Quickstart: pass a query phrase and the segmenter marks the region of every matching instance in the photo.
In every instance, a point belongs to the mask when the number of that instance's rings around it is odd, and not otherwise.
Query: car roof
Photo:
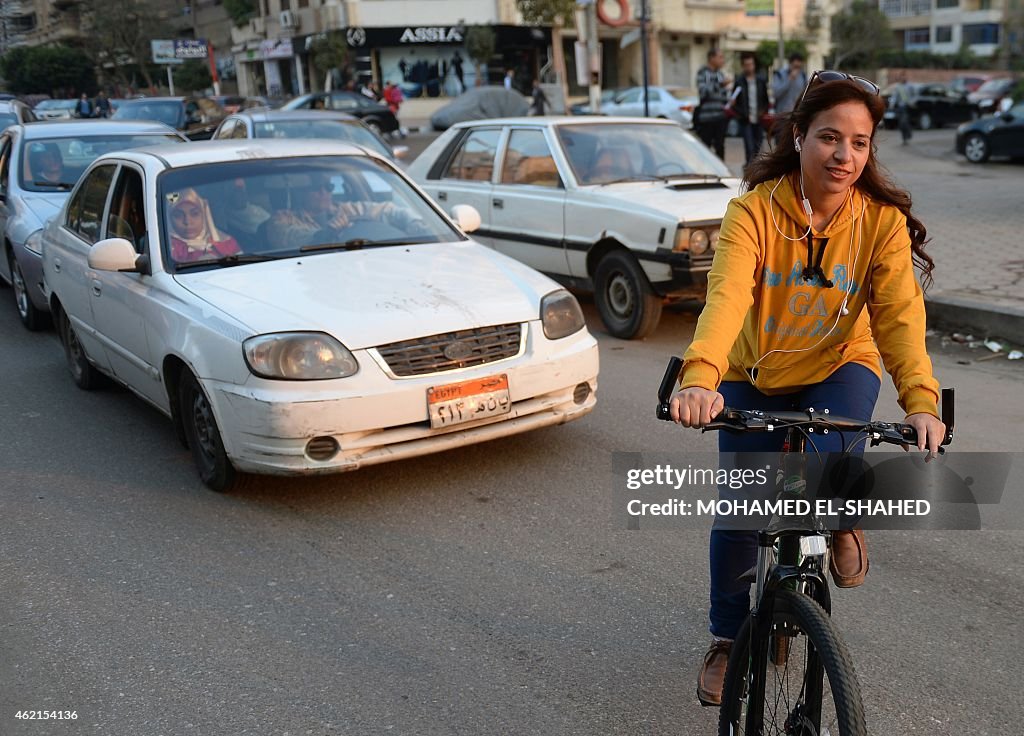
[[[222,140],[193,142],[186,145],[167,144],[137,148],[111,155],[117,158],[133,158],[139,160],[146,158],[159,158],[167,168],[179,168],[209,163],[232,163],[244,160],[311,157],[330,155],[355,155],[384,160],[382,156],[369,153],[361,147],[349,144],[321,139],[220,139]]]
[[[231,115],[232,118],[246,117],[255,122],[265,122],[277,120],[315,120],[319,119],[330,120],[340,120],[352,122],[356,122],[360,119],[348,114],[336,111],[306,109],[284,110],[255,109],[241,110]]]
[[[182,102],[188,98],[185,96],[158,96],[156,97],[150,97],[134,98],[125,100],[123,104],[153,102]]]
[[[178,135],[177,131],[161,123],[151,121],[103,120],[75,119],[58,122],[48,122],[23,126],[23,137],[28,140],[47,138],[78,137],[84,135],[101,135],[106,133],[135,134],[169,134]]]
[[[542,116],[499,118],[482,120],[462,121],[451,126],[452,130],[466,127],[496,125],[524,125],[553,127],[561,125],[602,125],[613,124],[664,125],[680,127],[675,121],[663,119],[629,117],[623,116],[581,116],[566,115],[562,116]]]

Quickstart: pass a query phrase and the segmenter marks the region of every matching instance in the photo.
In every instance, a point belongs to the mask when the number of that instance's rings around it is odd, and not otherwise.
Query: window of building
[[[995,23],[980,23],[978,24],[964,24],[962,32],[962,43],[970,45],[977,44],[999,44],[999,25]]]
[[[904,47],[909,48],[917,46],[927,46],[930,42],[930,30],[928,27],[920,28],[906,29],[904,32]]]
[[[935,30],[935,43],[948,43],[952,42],[952,26],[937,26]]]
[[[959,0],[936,0],[936,9],[940,9],[957,8],[959,5]]]

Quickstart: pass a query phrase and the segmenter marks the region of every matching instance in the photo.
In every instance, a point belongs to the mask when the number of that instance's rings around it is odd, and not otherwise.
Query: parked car
[[[738,194],[739,179],[691,133],[669,120],[569,116],[494,120],[460,124],[438,138],[409,166],[409,174],[444,207],[468,203],[480,211],[483,222],[476,239],[573,287],[594,291],[600,315],[609,332],[622,339],[647,336],[657,325],[665,298],[704,294],[721,220],[731,199]]]
[[[598,114],[605,114],[605,107],[623,90],[615,88],[609,89],[602,89],[600,95],[600,108]],[[574,115],[593,115],[589,100],[588,101],[577,103],[570,106],[569,110],[569,114]]]
[[[78,101],[74,99],[46,99],[39,102],[34,108],[34,112],[39,120],[71,119],[76,117],[75,113],[76,107]]]
[[[1019,102],[1005,112],[983,118],[963,125],[958,128],[956,138],[956,151],[973,163],[983,163],[993,156],[1024,157],[1024,102]]]
[[[966,95],[977,90],[982,84],[990,78],[989,76],[960,76],[953,79],[949,84],[949,88],[958,93]]]
[[[14,301],[21,321],[30,330],[41,329],[49,323],[49,308],[42,287],[41,236],[44,225],[62,206],[83,170],[99,155],[111,151],[186,139],[162,124],[150,123],[76,120],[62,123],[9,126],[0,136],[0,159],[8,164],[0,168],[0,231],[3,235],[4,252],[0,262],[0,278],[13,286]]]
[[[910,83],[907,85],[909,94],[909,112],[912,126],[924,130],[939,128],[949,124],[957,124],[975,119],[980,115],[977,105],[969,101],[966,95],[954,91],[949,87],[940,83]],[[884,114],[884,126],[892,130],[898,126],[898,112],[889,105],[896,85],[891,85],[881,92],[888,106]]]
[[[974,92],[968,95],[968,99],[978,106],[980,114],[985,115],[992,114],[998,111],[1003,98],[1009,95],[1016,84],[1016,80],[1009,77],[1003,77],[988,80]]]
[[[671,119],[687,128],[692,127],[693,113],[699,103],[699,97],[688,90],[677,87],[666,87],[648,86],[648,111],[650,117]],[[635,116],[640,117],[644,115],[644,106],[643,87],[639,86],[620,91],[609,103],[601,105],[601,113],[613,116]]]
[[[323,109],[344,112],[360,119],[379,134],[389,134],[399,131],[399,121],[386,104],[374,100],[358,92],[342,91],[312,93],[300,96],[284,104],[280,109],[287,110],[310,109]]]
[[[0,101],[0,129],[13,124],[23,124],[37,121],[38,119],[29,106],[22,102],[17,100],[10,100],[6,101]]]
[[[514,116],[525,116],[529,110],[529,102],[520,93],[497,86],[488,86],[469,89],[461,95],[435,111],[429,120],[434,131],[443,131],[458,123],[462,122]]]
[[[599,353],[575,298],[546,277],[509,258],[479,246],[463,234],[480,222],[472,208],[457,210],[454,223],[388,161],[353,145],[317,140],[267,140],[251,143],[232,140],[144,149],[102,156],[94,162],[43,235],[44,273],[72,378],[79,387],[93,389],[104,375],[126,385],[171,418],[180,439],[189,446],[203,482],[216,491],[231,487],[237,471],[285,475],[337,472],[439,451],[577,419],[594,408]],[[242,183],[250,204],[272,213],[264,232],[235,238],[213,204]],[[136,230],[146,237],[129,242],[113,224],[126,212],[145,213]],[[335,213],[327,224],[314,219],[313,210]]]
[[[121,101],[111,118],[118,120],[149,120],[163,123],[181,132],[191,140],[204,140],[209,139],[226,114],[223,108],[210,98],[202,97],[151,97]]]
[[[283,138],[319,138],[353,143],[367,148],[394,161],[406,155],[409,149],[405,146],[392,146],[384,141],[378,134],[357,118],[348,114],[321,110],[264,110],[236,113],[226,118],[214,133],[213,139]]]

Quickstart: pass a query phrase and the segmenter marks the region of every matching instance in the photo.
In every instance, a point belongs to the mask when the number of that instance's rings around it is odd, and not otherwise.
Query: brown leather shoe
[[[720,706],[726,669],[731,648],[732,640],[716,640],[711,645],[704,658],[703,664],[698,676],[697,696],[702,706]]]
[[[861,529],[833,531],[831,543],[830,569],[836,586],[842,588],[848,588],[860,586],[864,581],[869,568],[865,536]]]

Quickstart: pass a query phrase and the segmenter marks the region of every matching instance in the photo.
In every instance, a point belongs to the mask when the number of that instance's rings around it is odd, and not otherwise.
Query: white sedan
[[[192,454],[203,482],[217,491],[233,485],[237,471],[276,474],[336,472],[433,452],[577,419],[594,408],[599,354],[574,297],[537,272],[465,237],[480,220],[471,207],[456,209],[453,222],[387,160],[343,143],[288,141],[229,141],[149,148],[104,155],[92,164],[42,237],[45,283],[74,381],[87,390],[112,377],[169,416]]]

